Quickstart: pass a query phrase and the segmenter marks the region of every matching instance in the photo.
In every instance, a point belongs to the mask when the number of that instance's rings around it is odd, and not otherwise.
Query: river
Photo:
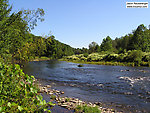
[[[24,68],[24,72],[30,75],[34,75],[37,79],[41,80],[42,84],[50,84],[56,89],[61,90],[65,92],[64,96],[73,97],[75,97],[88,102],[88,101],[93,102],[102,102],[104,106],[106,106],[120,110],[126,112],[143,112],[147,113],[150,112],[150,68],[148,67],[138,67],[116,66],[97,65],[87,64],[83,64],[84,66],[79,68],[77,63],[76,63],[61,61],[40,61],[38,62],[34,61],[27,64],[26,64]]]

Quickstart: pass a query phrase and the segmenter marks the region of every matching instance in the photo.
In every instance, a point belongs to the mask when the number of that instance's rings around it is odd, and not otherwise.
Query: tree
[[[101,51],[112,51],[113,49],[112,44],[112,40],[108,35],[105,40],[105,38],[104,38],[101,45],[100,44]]]
[[[16,13],[14,11],[11,15],[10,12],[12,8],[12,7],[9,6],[8,1],[9,0],[1,0],[0,3],[0,52],[2,53],[1,56],[2,58],[7,59],[5,56],[8,56],[5,54],[11,54],[12,58],[12,62],[13,61],[15,60],[15,56],[21,53],[17,53],[28,44],[25,43],[28,43],[28,39],[27,35],[29,34],[28,32],[35,27],[38,20],[44,21],[43,20],[44,12],[42,9],[32,10],[28,10],[20,11]]]
[[[45,54],[46,48],[46,44],[45,39],[39,36],[36,36],[35,40],[34,44],[35,42],[35,50],[36,56],[39,56],[40,57]]]
[[[46,39],[46,47],[47,51],[46,49],[46,55],[47,57],[51,57],[56,58],[56,52],[57,50],[56,45],[56,41],[54,39],[55,37],[53,35],[49,37]]]
[[[44,22],[44,18],[43,17],[45,14],[43,9],[38,8],[37,10],[28,10],[30,9],[26,10],[22,10],[22,12],[21,10],[23,19],[27,24],[29,30],[30,30],[34,29],[35,25],[36,27],[37,25],[38,20],[42,22],[43,20]]]
[[[100,51],[99,50],[99,45],[95,42],[91,42],[93,43],[89,44],[89,52],[91,53]]]
[[[139,25],[135,31],[134,30],[133,36],[130,41],[129,45],[129,49],[133,50],[137,49],[135,50],[140,50],[145,51],[144,47],[145,49],[145,46],[148,46],[150,44],[147,39],[148,35],[147,37],[146,31],[149,30],[142,24],[140,25]]]

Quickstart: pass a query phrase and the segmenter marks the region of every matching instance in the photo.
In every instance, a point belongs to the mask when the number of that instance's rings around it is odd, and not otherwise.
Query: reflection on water
[[[63,61],[41,61],[39,62],[31,62],[27,64],[24,68],[24,72],[30,74],[34,75],[36,78],[40,79],[43,83],[44,84],[48,84],[53,83],[53,87],[60,90],[64,90],[66,92],[65,95],[66,96],[76,97],[86,101],[99,101],[105,103],[110,106],[119,108],[128,111],[138,112],[134,110],[137,110],[143,112],[150,112],[150,68],[146,67],[132,67],[118,66],[114,66],[94,65],[84,64],[84,67],[78,67],[76,63],[67,62]]]

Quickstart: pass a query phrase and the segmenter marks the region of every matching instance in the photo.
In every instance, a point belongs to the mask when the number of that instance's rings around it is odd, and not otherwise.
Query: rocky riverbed
[[[40,90],[38,93],[45,93],[50,97],[52,101],[56,103],[56,105],[60,106],[69,110],[71,110],[75,111],[75,108],[80,105],[81,106],[88,105],[86,106],[92,107],[96,107],[96,105],[101,112],[102,113],[121,113],[123,112],[118,112],[117,110],[109,108],[103,107],[101,102],[86,102],[81,100],[77,98],[66,97],[62,95],[66,92],[62,91],[60,91],[52,88],[51,85],[47,85],[43,86],[40,84],[38,84],[38,86]]]

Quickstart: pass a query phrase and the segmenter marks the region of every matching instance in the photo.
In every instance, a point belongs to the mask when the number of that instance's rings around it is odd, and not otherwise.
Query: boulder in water
[[[78,67],[83,67],[83,65],[81,64],[79,64]]]

